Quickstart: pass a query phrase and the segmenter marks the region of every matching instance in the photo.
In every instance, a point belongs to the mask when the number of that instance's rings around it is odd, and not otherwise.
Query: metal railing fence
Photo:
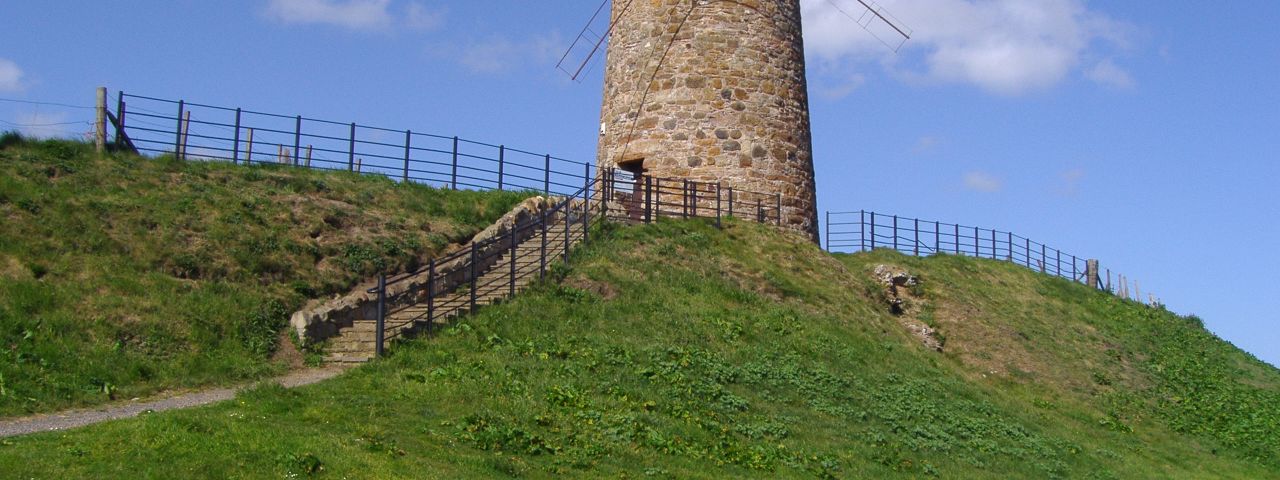
[[[579,162],[511,147],[448,136],[312,118],[299,115],[285,115],[129,94],[119,92],[113,121],[117,144],[128,143],[141,154],[173,154],[182,159],[222,160],[247,164],[272,163],[319,169],[381,174],[394,179],[456,189],[528,190],[561,195],[572,194],[597,174],[592,162]]]
[[[827,212],[825,224],[825,247],[827,251],[848,253],[887,248],[909,255],[920,256],[947,254],[1004,260],[1044,273],[1061,277],[1142,302],[1136,281],[1132,291],[1129,287],[1129,280],[1123,275],[1115,275],[1117,282],[1113,284],[1113,274],[1109,268],[1103,270],[1098,261],[1075,255],[1011,232],[860,210],[845,212]],[[1149,304],[1160,304],[1151,294]]]

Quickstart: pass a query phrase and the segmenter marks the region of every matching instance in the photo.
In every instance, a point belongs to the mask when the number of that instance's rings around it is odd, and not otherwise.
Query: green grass
[[[379,176],[320,172],[272,166],[241,167],[222,162],[181,162],[169,157],[151,159],[122,154],[95,155],[88,144],[64,141],[31,141],[6,133],[0,144],[0,416],[18,415],[142,396],[163,389],[203,386],[258,378],[280,372],[284,366],[270,360],[288,316],[310,298],[321,298],[344,291],[379,272],[413,266],[450,243],[466,240],[527,195],[439,190],[412,184],[399,184]]]
[[[920,259],[889,253],[828,255],[800,237],[753,224],[729,221],[722,231],[696,220],[639,227],[603,228],[555,277],[507,303],[488,308],[434,337],[395,344],[389,357],[324,383],[292,390],[262,386],[223,404],[120,421],[69,432],[33,435],[0,442],[0,469],[15,477],[198,477],[433,478],[549,477],[618,478],[1278,478],[1279,372],[1205,332],[1197,322],[1000,262],[948,256]],[[944,354],[925,348],[891,314],[869,272],[879,263],[904,267],[923,280],[914,306],[948,338]]]

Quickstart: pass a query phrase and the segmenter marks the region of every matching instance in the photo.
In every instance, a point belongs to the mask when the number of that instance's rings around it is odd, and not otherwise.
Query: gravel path
[[[235,387],[199,391],[156,400],[131,403],[100,408],[75,410],[4,420],[0,420],[0,438],[40,432],[62,430],[80,427],[110,420],[134,417],[145,411],[162,411],[187,408],[233,399],[237,391],[253,386],[252,384]],[[271,381],[288,388],[311,384],[335,377],[346,369],[342,367],[327,367],[295,371]]]

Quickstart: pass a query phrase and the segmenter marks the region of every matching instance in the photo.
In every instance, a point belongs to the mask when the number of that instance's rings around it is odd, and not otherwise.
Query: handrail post
[[[992,253],[992,259],[997,259],[997,250],[998,250],[997,246],[996,233],[995,229],[991,229]]]
[[[547,249],[547,211],[544,209],[540,214],[541,240],[539,278],[545,278],[546,269]]]
[[[386,304],[386,275],[383,273],[379,275],[378,286],[377,315],[375,337],[375,357],[382,357],[384,353]]]
[[[498,178],[497,183],[499,192],[504,190],[504,175],[505,153],[505,145],[499,145],[498,170]]]
[[[477,267],[478,257],[476,248],[478,244],[472,243],[470,254],[470,263],[469,272],[470,276],[469,297],[469,311],[473,312],[476,310],[477,292]]]
[[[566,201],[563,213],[564,217],[563,223],[564,227],[564,231],[563,246],[564,244],[563,258],[566,265],[569,265],[570,240],[571,231],[570,228],[571,199]]]
[[[730,185],[728,192],[728,214],[730,217],[734,217],[734,211],[735,195],[734,188]]]
[[[544,158],[544,195],[549,195],[550,189],[550,166],[551,158],[550,154],[546,154]]]
[[[582,206],[583,210],[582,217],[582,222],[583,242],[584,244],[588,242],[590,219],[589,212],[590,204],[589,197],[584,196],[582,200]]]
[[[434,309],[435,287],[435,278],[436,262],[435,257],[429,260],[427,284],[427,311],[428,331],[429,331],[434,322]]]
[[[1007,246],[1008,260],[1009,262],[1014,263],[1013,248],[1013,235],[1011,232],[1007,232],[1008,234]]]
[[[756,222],[762,224],[766,223],[766,218],[764,210],[762,204],[762,199],[757,198],[757,205],[756,218],[757,216]]]
[[[517,259],[517,224],[513,220],[513,223],[510,234],[510,244],[509,249],[510,257],[510,275],[509,296],[514,298],[515,294],[517,267],[516,263]]]
[[[452,161],[451,185],[451,189],[457,190],[458,154],[459,140],[457,136],[453,136]]]
[[[241,116],[242,112],[241,108],[236,108],[235,113],[234,137],[233,142],[233,164],[238,164],[238,159],[240,144]]]
[[[1041,244],[1041,256],[1040,267],[1041,273],[1047,273],[1047,252],[1045,244]]]
[[[1025,256],[1026,266],[1031,269],[1032,265],[1031,260],[1032,260],[1030,246],[1031,240],[1028,238],[1025,239]]]
[[[412,134],[411,130],[405,130],[405,143],[403,163],[403,168],[402,181],[406,183],[409,181],[409,175],[411,151],[411,144]]]
[[[357,123],[353,122],[350,124],[349,143],[349,172],[355,172],[355,146],[356,124]]]
[[[590,198],[591,188],[591,164],[588,162],[584,162],[584,175],[583,198],[583,202],[588,202]]]

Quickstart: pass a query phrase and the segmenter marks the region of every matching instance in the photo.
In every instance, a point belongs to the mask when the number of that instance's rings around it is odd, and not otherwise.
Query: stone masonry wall
[[[723,183],[726,187],[782,195],[782,223],[817,238],[817,216],[799,0],[637,0],[613,2],[614,27],[608,49],[597,165],[606,169],[640,160],[649,175]],[[629,3],[626,15],[618,16]]]

